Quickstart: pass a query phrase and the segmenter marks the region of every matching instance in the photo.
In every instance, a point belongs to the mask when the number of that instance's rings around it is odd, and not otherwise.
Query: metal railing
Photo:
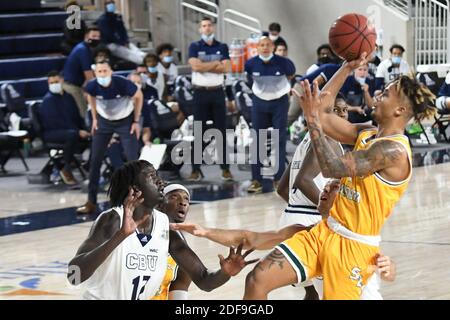
[[[410,4],[411,0],[383,0],[384,4],[387,6],[392,7],[399,11],[401,13],[407,16],[410,16],[410,10],[409,12]]]
[[[180,0],[179,2],[177,15],[178,17],[177,30],[181,52],[182,60],[186,62],[186,52],[187,48],[185,30],[187,19],[185,19],[185,13],[196,13],[205,15],[216,19],[216,36],[221,41],[227,41],[230,35],[226,26],[230,24],[241,29],[249,31],[253,33],[262,34],[262,29],[260,20],[238,11],[231,9],[227,9],[222,12],[220,8],[216,3],[206,0]],[[240,20],[235,20],[237,16]]]
[[[439,1],[433,0],[415,0],[414,27],[415,59],[415,65],[430,65],[450,63],[450,33],[448,29],[450,25],[449,0],[443,0]]]
[[[220,7],[215,3],[210,1],[204,0],[195,0],[191,3],[186,1],[180,0],[178,8],[178,18],[177,31],[179,38],[179,42],[181,49],[182,60],[186,62],[186,48],[187,50],[186,41],[186,37],[184,33],[185,25],[185,19],[184,10],[187,10],[191,12],[201,13],[202,14],[211,17],[216,18],[217,22],[216,28],[216,35],[221,36],[222,29],[220,21]],[[210,9],[206,9],[196,4],[203,4]]]
[[[227,24],[230,24],[245,30],[250,31],[253,33],[261,35],[262,33],[262,26],[260,20],[248,15],[238,11],[232,9],[228,9],[223,12],[222,16],[223,38],[224,42],[231,39],[228,39],[229,34],[228,33]],[[250,25],[231,18],[226,16],[236,16],[255,24],[255,26]]]

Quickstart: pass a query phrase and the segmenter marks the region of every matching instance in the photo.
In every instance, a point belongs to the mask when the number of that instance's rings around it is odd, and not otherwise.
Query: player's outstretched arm
[[[189,276],[196,285],[203,291],[210,291],[226,283],[231,277],[236,275],[248,264],[256,262],[257,260],[246,261],[244,258],[254,250],[249,250],[242,254],[242,245],[235,250],[231,246],[229,256],[226,258],[219,254],[219,259],[221,268],[216,271],[212,271],[206,268],[199,258],[180,235],[175,231],[170,231],[169,252],[177,263]]]
[[[171,229],[176,230],[184,231],[196,236],[206,238],[212,241],[228,247],[232,246],[236,247],[243,243],[243,249],[269,250],[281,242],[289,238],[298,232],[306,229],[308,229],[301,225],[294,225],[283,228],[277,231],[255,232],[247,230],[231,230],[201,227],[201,225],[189,223],[181,223],[177,224],[171,224]]]

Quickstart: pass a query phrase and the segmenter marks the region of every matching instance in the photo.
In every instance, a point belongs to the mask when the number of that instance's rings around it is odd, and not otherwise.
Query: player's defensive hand
[[[229,257],[225,258],[219,254],[220,264],[222,271],[230,276],[234,276],[238,274],[244,267],[250,264],[257,262],[260,259],[255,259],[248,261],[244,260],[248,255],[254,251],[254,249],[248,250],[242,254],[243,243],[241,243],[236,250],[232,247],[230,247]]]

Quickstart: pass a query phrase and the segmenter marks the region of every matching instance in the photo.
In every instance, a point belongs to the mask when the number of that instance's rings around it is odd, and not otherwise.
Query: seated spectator
[[[450,113],[450,72],[449,72],[446,77],[445,81],[442,85],[438,93],[438,97],[436,100],[436,106],[439,111],[443,113]]]
[[[80,22],[80,28],[69,28],[70,24],[68,22],[73,18],[69,16],[65,22],[63,26],[63,30],[64,38],[61,44],[62,53],[67,56],[68,56],[75,46],[84,40],[84,36],[87,28],[85,23],[82,19]],[[67,0],[63,10],[67,12],[69,7],[74,6],[78,6],[82,11],[82,6],[80,6],[76,0]]]
[[[110,49],[114,56],[118,57],[125,60],[130,61],[138,65],[142,63],[145,53],[133,44],[129,42],[128,34],[123,22],[121,15],[115,13],[116,9],[115,1],[111,0],[107,0],[105,3],[105,13],[98,18],[97,22],[96,22],[102,34],[102,42],[107,45],[108,49]]]
[[[267,36],[274,44],[276,46],[281,43],[284,43],[287,47],[287,42],[280,36],[281,30],[281,26],[279,23],[275,22],[274,22],[270,24],[268,28],[269,31],[267,32],[263,32],[263,36]]]
[[[275,46],[274,54],[285,57],[289,56],[288,55],[288,48],[286,43],[280,43],[276,45]]]
[[[409,64],[402,58],[405,50],[402,46],[398,44],[391,45],[390,51],[391,57],[388,59],[382,61],[377,68],[375,88],[377,90],[383,90],[384,86],[390,82],[397,79],[402,75],[407,75],[411,72]]]
[[[78,184],[72,173],[70,165],[73,159],[74,154],[79,147],[81,142],[89,138],[90,134],[85,130],[83,121],[81,117],[75,101],[72,96],[65,92],[62,87],[63,80],[56,71],[52,71],[48,76],[49,91],[44,97],[40,111],[40,115],[43,128],[43,137],[44,141],[54,143],[64,143],[63,151],[64,155],[64,168],[59,172],[65,184],[70,185]]]
[[[374,79],[369,78],[369,72],[368,65],[358,67],[354,72],[354,75],[349,76],[340,91],[345,98],[347,103],[349,104],[349,113],[348,120],[353,123],[360,123],[373,120],[370,115],[374,102],[373,97],[375,88]]]
[[[326,64],[335,63],[337,62],[337,58],[333,52],[329,44],[323,44],[317,48],[317,62],[312,65],[307,69],[306,74],[307,75],[315,71],[321,66]]]
[[[159,72],[157,66],[159,61],[157,55],[150,53],[145,56],[144,60],[144,64],[147,68],[146,73],[148,79],[146,79],[146,84],[155,88],[158,92],[158,97],[161,101],[166,95],[166,91],[165,93],[166,88],[163,73]]]
[[[145,65],[141,65],[137,67],[136,72],[141,78],[140,85],[141,83],[141,89],[143,93],[144,97],[144,103],[145,105],[146,101],[154,99],[158,99],[159,97],[158,91],[154,86],[148,85],[149,80],[147,67]]]
[[[160,61],[157,66],[158,68],[158,72],[164,75],[165,79],[166,86],[168,91],[168,100],[171,101],[173,100],[174,91],[175,87],[175,80],[178,75],[178,70],[174,62],[173,53],[174,47],[169,43],[164,43],[157,47],[156,53]]]

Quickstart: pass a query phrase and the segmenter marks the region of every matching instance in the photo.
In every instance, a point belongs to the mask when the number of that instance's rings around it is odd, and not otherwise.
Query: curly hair
[[[402,75],[399,79],[395,80],[396,82],[396,89],[400,96],[407,99],[410,103],[413,113],[414,118],[416,121],[420,121],[424,119],[433,117],[436,112],[435,103],[436,96],[432,93],[428,87],[422,83],[421,83],[412,75]]]
[[[155,169],[152,164],[145,160],[134,160],[126,163],[113,173],[108,191],[111,206],[119,206],[123,204],[129,192],[129,188],[134,186],[139,185],[139,174],[150,175],[155,185],[159,188],[163,188],[164,182],[159,177]]]

